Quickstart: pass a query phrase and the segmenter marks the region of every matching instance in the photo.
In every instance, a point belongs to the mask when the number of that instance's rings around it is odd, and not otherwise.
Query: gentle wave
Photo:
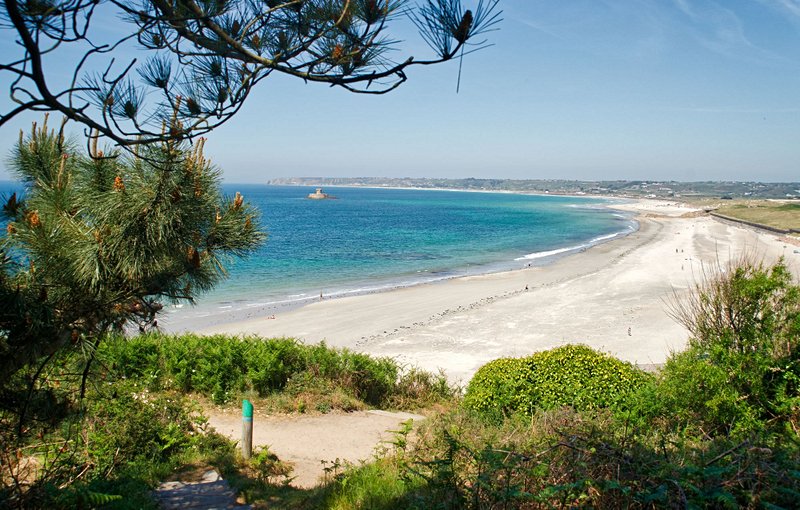
[[[543,258],[580,249],[591,245],[587,244],[583,244],[575,246],[552,250],[540,252],[536,252],[514,259],[516,261],[531,260],[536,259]]]
[[[626,230],[606,235],[596,237],[585,243],[557,249],[531,253],[514,259],[515,261],[534,260],[571,252],[580,251],[609,240],[629,234],[635,230],[635,226],[628,226]]]
[[[183,312],[182,316],[186,318],[209,318],[230,312],[254,310],[260,313],[267,313],[303,306],[318,301],[321,296],[312,294],[302,294],[289,299],[283,298],[269,299],[243,303],[241,307],[223,306],[216,306],[211,309],[206,306]],[[351,288],[341,288],[322,293],[323,300],[328,300],[354,296],[374,294],[396,289],[406,288],[418,285],[438,282],[454,278],[458,276],[465,276],[458,273],[449,273],[445,274],[440,272],[438,276],[429,275],[425,277],[402,280],[384,284],[368,285]],[[167,312],[171,315],[179,311],[173,308]]]

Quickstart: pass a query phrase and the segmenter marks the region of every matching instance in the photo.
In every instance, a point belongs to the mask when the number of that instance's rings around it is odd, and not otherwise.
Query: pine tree
[[[190,301],[225,277],[225,263],[233,256],[243,256],[258,247],[265,237],[260,229],[258,212],[237,193],[233,198],[221,195],[219,171],[203,156],[203,140],[199,140],[193,147],[174,141],[139,146],[137,153],[103,153],[94,144],[84,155],[75,143],[64,139],[62,131],[48,130],[46,119],[40,128],[35,123],[29,136],[21,134],[11,159],[13,170],[25,186],[24,198],[13,194],[2,209],[8,222],[0,244],[0,387],[24,366],[44,363],[62,349],[85,347],[91,353],[105,333],[134,324],[143,330],[156,324],[156,317],[165,302]]]
[[[27,110],[55,111],[124,147],[173,139],[199,137],[228,120],[240,110],[255,85],[274,73],[338,87],[357,93],[380,94],[390,92],[407,80],[410,68],[448,62],[489,45],[482,37],[500,22],[499,0],[470,0],[471,10],[459,0],[423,0],[416,6],[405,0],[143,0],[7,0],[0,12],[0,35],[15,42],[19,52],[0,68],[0,77],[6,77],[12,101],[0,108],[0,127]],[[434,54],[420,58],[402,54],[398,37],[389,32],[399,19],[410,17]],[[178,129],[161,130],[175,108],[182,122]],[[112,18],[114,28],[97,26]],[[265,110],[278,98],[267,98]],[[130,50],[136,48],[137,58],[130,58]],[[73,69],[71,76],[64,77],[65,69]]]

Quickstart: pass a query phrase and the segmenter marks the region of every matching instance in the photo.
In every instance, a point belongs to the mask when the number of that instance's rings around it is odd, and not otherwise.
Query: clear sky
[[[274,75],[263,81],[234,120],[209,135],[205,153],[221,166],[228,182],[261,182],[278,176],[377,176],[607,179],[800,181],[800,0],[501,0],[504,18],[499,31],[489,34],[494,46],[465,58],[460,93],[456,94],[457,62],[409,71],[409,82],[386,96],[365,96]],[[26,116],[0,129],[0,152],[7,154],[21,127],[27,127],[32,117]],[[416,34],[404,28],[399,32],[409,53],[423,59],[431,53]],[[9,77],[0,75],[0,85],[5,95]],[[10,59],[5,42],[1,48],[3,61]],[[9,176],[0,168],[0,179]]]

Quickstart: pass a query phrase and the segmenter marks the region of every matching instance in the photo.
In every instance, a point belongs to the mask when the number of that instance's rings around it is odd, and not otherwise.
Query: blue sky
[[[460,93],[456,95],[457,63],[410,70],[408,83],[386,96],[365,96],[278,76],[264,79],[237,117],[208,136],[205,152],[221,167],[228,182],[261,182],[279,176],[381,176],[604,179],[800,181],[800,0],[500,0],[504,12],[500,30],[489,34],[494,46],[465,58]],[[399,27],[405,53],[424,58],[430,51],[408,26]],[[25,116],[0,129],[0,152],[7,154],[20,128],[27,127],[33,117]],[[2,57],[10,59],[6,34]],[[8,76],[1,76],[0,86],[7,91]],[[9,176],[0,168],[0,179]]]

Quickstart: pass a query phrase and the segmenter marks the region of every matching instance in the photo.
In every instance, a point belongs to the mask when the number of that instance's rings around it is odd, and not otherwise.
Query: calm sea
[[[247,259],[235,261],[230,268],[230,277],[213,291],[199,298],[196,306],[169,307],[167,322],[206,319],[225,320],[226,314],[237,320],[256,311],[260,314],[318,299],[321,292],[327,298],[373,292],[460,276],[499,271],[549,263],[555,258],[632,231],[636,226],[629,216],[605,207],[608,201],[586,198],[423,190],[349,188],[326,188],[326,192],[337,196],[335,200],[307,200],[306,195],[314,190],[308,187],[253,185],[224,185],[226,193],[240,192],[261,210],[270,239],[259,251]],[[0,182],[0,195],[6,197],[15,184]]]

